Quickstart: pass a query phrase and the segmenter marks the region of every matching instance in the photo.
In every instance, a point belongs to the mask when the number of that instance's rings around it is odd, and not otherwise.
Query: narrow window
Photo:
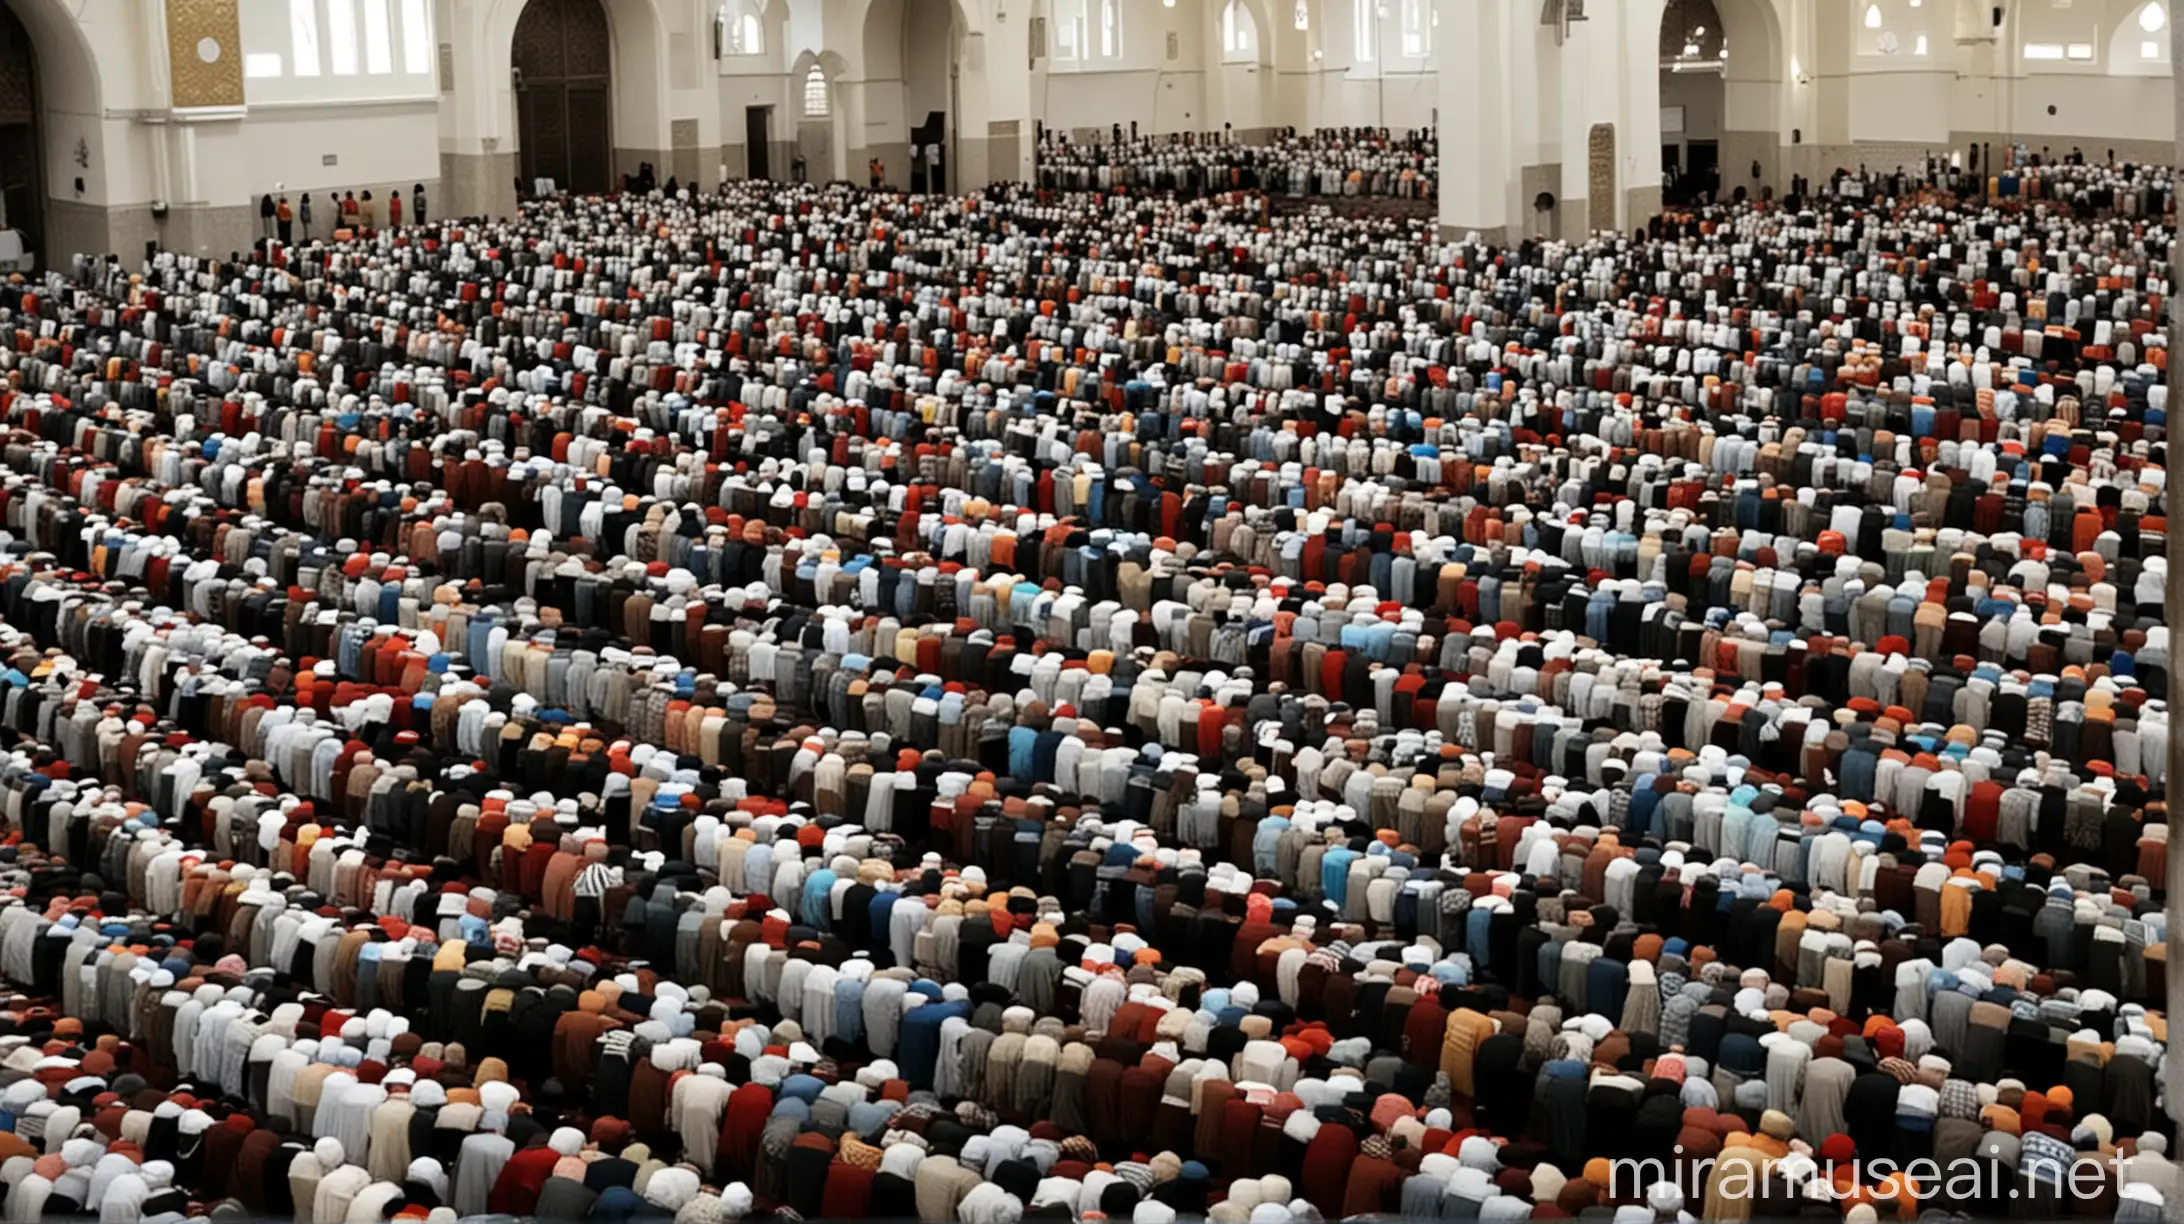
[[[404,71],[412,75],[425,75],[431,73],[434,43],[429,0],[403,0],[402,21],[403,27]]]
[[[331,47],[332,71],[334,75],[355,75],[358,70],[357,18],[354,0],[327,0],[328,32]]]
[[[317,6],[317,0],[290,0],[290,30],[295,73],[298,77],[317,77],[321,71]]]

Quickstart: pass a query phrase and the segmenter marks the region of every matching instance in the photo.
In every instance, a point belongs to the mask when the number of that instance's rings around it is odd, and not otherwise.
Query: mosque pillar
[[[663,180],[672,174],[680,183],[704,190],[715,190],[720,185],[724,126],[720,96],[720,66],[715,53],[720,35],[717,25],[720,7],[716,0],[661,0],[670,27],[669,150],[659,173]]]
[[[434,201],[433,213],[451,216],[511,217],[517,209],[515,182],[518,163],[512,95],[510,45],[519,5],[486,0],[451,0],[443,8],[442,53],[443,92],[440,113],[441,198]]]
[[[1029,181],[1033,176],[1035,125],[1032,106],[1035,74],[1043,82],[1045,65],[1034,65],[1029,39],[1031,8],[995,6],[990,12],[975,4],[956,7],[965,34],[958,40],[951,84],[951,122],[954,126],[958,167],[952,189],[968,192],[996,182]]]
[[[950,121],[955,128],[952,158],[955,164],[951,189],[962,192],[980,189],[996,180],[1016,177],[1008,168],[995,166],[994,138],[989,55],[986,33],[971,29],[959,40],[950,82]]]
[[[1510,135],[1510,82],[1506,80],[1505,37],[1519,17],[1520,0],[1436,0],[1439,20],[1433,47],[1438,58],[1439,224],[1443,237],[1460,237],[1475,230],[1489,242],[1505,241],[1516,231],[1510,201],[1517,176]],[[1464,63],[1450,63],[1459,55]]]
[[[612,86],[613,163],[617,175],[635,176],[647,162],[653,167],[656,182],[663,184],[674,174],[674,93],[678,84],[695,87],[686,70],[687,60],[679,67],[670,49],[680,39],[695,40],[695,33],[674,19],[678,8],[687,15],[689,6],[670,0],[602,0],[613,33]],[[685,128],[686,138],[696,142],[695,125]]]
[[[1587,4],[1585,20],[1569,22],[1561,50],[1559,137],[1562,167],[1556,233],[1572,240],[1605,230],[1627,231],[1645,223],[1659,208],[1661,196],[1658,43],[1664,0],[1628,0],[1618,4]]]

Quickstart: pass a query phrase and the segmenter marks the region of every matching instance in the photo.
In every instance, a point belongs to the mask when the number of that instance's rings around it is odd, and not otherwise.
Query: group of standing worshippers
[[[1438,136],[1431,129],[1394,133],[1386,129],[1325,129],[1302,135],[1292,129],[1263,140],[1192,133],[1156,137],[1124,136],[1118,131],[1107,140],[1075,141],[1058,132],[1043,132],[1038,151],[1039,186],[1062,191],[1144,190],[1194,196],[1242,191],[1283,197],[1382,198],[1428,202],[1437,198]]]
[[[1273,217],[1249,198],[1191,200],[999,186],[965,199],[774,184],[535,201],[516,219],[381,226],[220,260],[94,260],[0,291],[18,345],[0,351],[0,980],[0,1217],[344,1221],[502,1214],[609,1220],[1203,1218],[1270,1224],[1376,1213],[1486,1220],[2161,1216],[2179,1188],[2155,1078],[2166,1047],[2165,263],[2173,225],[2165,170],[2046,166],[2002,192],[1849,190],[1688,211],[1633,235],[1492,250],[1401,218]]]
[[[293,204],[285,192],[263,194],[258,205],[261,240],[276,240],[285,246],[313,240],[314,206],[312,194],[304,191]],[[333,230],[373,229],[378,227],[399,228],[405,224],[405,204],[401,188],[389,190],[383,220],[371,190],[366,188],[359,199],[357,190],[328,193],[328,204],[333,212]],[[412,185],[408,206],[408,223],[421,227],[429,224],[429,204],[423,183]]]

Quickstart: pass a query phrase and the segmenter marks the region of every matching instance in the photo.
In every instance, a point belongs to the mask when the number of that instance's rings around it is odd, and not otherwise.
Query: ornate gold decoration
[[[1590,229],[1596,231],[1615,228],[1616,193],[1617,187],[1616,136],[1614,124],[1594,124],[1590,129],[1588,145],[1588,224]]]
[[[36,96],[34,50],[27,32],[10,11],[0,23],[0,125],[30,124],[35,120]]]
[[[173,106],[177,109],[239,107],[245,104],[242,49],[237,0],[165,0],[168,56]],[[200,51],[201,43],[217,49],[209,63]]]

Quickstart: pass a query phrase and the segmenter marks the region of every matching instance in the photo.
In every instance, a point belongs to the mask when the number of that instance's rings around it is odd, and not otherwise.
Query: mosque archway
[[[888,181],[918,191],[946,189],[952,183],[958,128],[959,62],[968,22],[957,0],[873,0],[866,11],[862,42],[866,119],[866,154],[882,161]]]
[[[529,0],[517,23],[512,51],[521,185],[527,193],[541,180],[550,180],[558,188],[583,193],[608,191],[614,186],[612,106],[613,48],[607,13],[601,0]]]
[[[1725,195],[1720,156],[1725,114],[1728,44],[1715,0],[1671,0],[1663,15],[1660,36],[1660,80],[1662,123],[1662,180],[1664,204],[1680,204]]]
[[[43,141],[36,51],[31,34],[12,9],[0,5],[0,224],[22,232],[26,251],[43,251],[49,263],[58,253],[45,248],[44,201],[41,148]]]

